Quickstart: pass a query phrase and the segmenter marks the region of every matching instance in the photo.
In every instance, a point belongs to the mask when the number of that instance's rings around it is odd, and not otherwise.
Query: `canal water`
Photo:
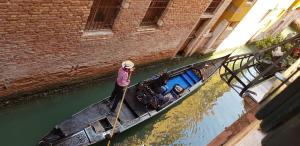
[[[121,135],[117,135],[113,140],[113,145],[122,145],[126,146],[143,145],[195,145],[200,146],[208,144],[214,137],[224,130],[224,128],[234,122],[244,111],[243,100],[220,79],[217,72],[212,78],[193,94],[169,110],[158,116],[128,131]],[[108,78],[95,84],[85,86],[75,90],[57,95],[53,95],[30,101],[24,103],[0,110],[0,127],[1,131],[0,136],[1,141],[0,146],[35,146],[38,140],[42,137],[57,124],[83,108],[106,97],[111,93],[114,83],[114,78]],[[136,83],[167,69],[171,69],[197,61],[202,60],[199,58],[191,58],[189,59],[178,59],[174,61],[169,61],[158,63],[145,67],[138,67],[133,75],[133,83]],[[106,145],[106,143],[102,142],[94,145]]]

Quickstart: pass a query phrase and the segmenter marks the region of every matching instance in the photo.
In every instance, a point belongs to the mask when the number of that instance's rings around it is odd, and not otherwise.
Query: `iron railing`
[[[230,86],[241,96],[246,92],[252,94],[256,94],[249,90],[248,89],[273,76],[277,72],[281,71],[287,68],[289,66],[282,66],[283,62],[287,62],[288,56],[290,56],[293,50],[294,49],[289,49],[280,57],[274,58],[270,61],[266,61],[265,58],[266,54],[270,54],[271,51],[275,49],[279,46],[283,48],[288,44],[294,48],[299,48],[300,44],[300,36],[299,34],[278,44],[270,47],[266,49],[260,50],[253,53],[244,54],[230,57],[224,62],[219,70],[221,78]]]

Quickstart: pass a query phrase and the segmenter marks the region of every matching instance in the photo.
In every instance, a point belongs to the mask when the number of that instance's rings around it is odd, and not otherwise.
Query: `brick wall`
[[[0,97],[9,96],[28,91],[32,91],[44,89],[49,87],[104,74],[115,70],[119,67],[122,60],[131,59],[137,64],[141,64],[172,57],[180,47],[179,43],[185,40],[198,20],[200,16],[211,0],[171,0],[167,9],[162,17],[163,25],[157,29],[151,30],[140,29],[139,25],[147,10],[149,4],[151,0],[124,0],[129,4],[129,8],[121,8],[112,29],[112,33],[106,34],[100,33],[92,35],[83,31],[93,2],[92,0],[0,0]]]

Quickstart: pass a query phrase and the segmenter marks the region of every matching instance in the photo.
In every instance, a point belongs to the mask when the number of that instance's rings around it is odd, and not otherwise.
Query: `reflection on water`
[[[122,138],[117,137],[115,145],[169,145],[173,144],[180,145],[205,145],[220,132],[228,125],[234,121],[243,110],[242,99],[232,91],[230,92],[230,88],[223,82],[216,73],[210,80],[192,95],[187,98],[182,102],[168,111],[151,123],[136,128],[130,132],[134,131],[134,133]],[[223,102],[224,98],[230,102]],[[231,104],[230,100],[235,102],[235,104]],[[233,108],[230,106],[238,106]],[[214,114],[218,111],[217,115]],[[226,105],[221,105],[225,103]]]

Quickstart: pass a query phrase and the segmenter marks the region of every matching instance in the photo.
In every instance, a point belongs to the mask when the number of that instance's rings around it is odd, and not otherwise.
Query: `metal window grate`
[[[122,0],[94,0],[87,23],[85,29],[86,30],[94,30],[107,29],[111,29],[115,19],[117,15],[120,10]]]
[[[142,26],[156,25],[159,19],[162,15],[168,4],[170,0],[152,0],[152,2],[151,2],[149,7],[141,23]]]
[[[221,2],[223,0],[213,0],[208,7],[205,12],[208,13],[214,13],[217,8]]]

